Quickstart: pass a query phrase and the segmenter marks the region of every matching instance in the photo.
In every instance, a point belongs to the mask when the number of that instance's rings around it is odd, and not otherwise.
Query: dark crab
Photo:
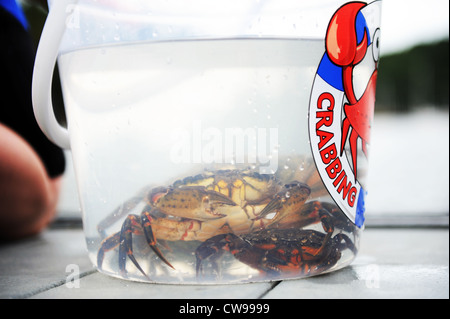
[[[239,236],[231,233],[218,235],[209,239],[200,245],[196,251],[196,266],[197,276],[203,276],[205,271],[205,265],[209,264],[215,274],[220,276],[220,268],[218,262],[225,252],[229,252],[239,261],[266,274],[271,278],[277,278],[291,274],[297,276],[311,276],[323,273],[330,269],[341,259],[343,250],[349,249],[356,256],[357,250],[351,238],[342,232],[334,235],[334,228],[325,212],[321,212],[322,220],[325,232],[309,229],[292,228],[284,229],[274,228],[261,230],[256,232]]]

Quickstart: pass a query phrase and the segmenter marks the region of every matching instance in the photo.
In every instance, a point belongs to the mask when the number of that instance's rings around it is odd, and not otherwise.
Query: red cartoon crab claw
[[[326,49],[329,59],[338,66],[342,67],[343,75],[343,86],[345,94],[349,103],[345,104],[344,111],[346,116],[343,122],[342,130],[341,155],[343,154],[347,138],[350,136],[349,140],[355,177],[357,176],[357,140],[359,136],[362,140],[363,153],[367,156],[367,147],[370,137],[370,128],[373,116],[373,111],[375,99],[375,86],[377,75],[377,70],[375,70],[362,97],[358,101],[355,95],[352,78],[354,66],[361,62],[364,58],[366,54],[369,42],[369,38],[366,27],[362,39],[358,44],[358,39],[356,29],[356,21],[360,10],[367,4],[362,2],[351,2],[341,7],[333,16],[328,27],[326,39]]]
[[[351,78],[353,66],[359,63],[364,57],[367,50],[368,42],[368,37],[365,29],[363,39],[358,45],[356,30],[356,18],[359,12],[366,4],[362,2],[353,2],[345,5],[336,12],[332,18],[328,27],[326,38],[326,50],[329,57],[332,62],[337,65],[343,67],[344,75],[344,88],[346,93],[352,93],[348,98],[350,103],[355,105],[356,99],[353,90]]]

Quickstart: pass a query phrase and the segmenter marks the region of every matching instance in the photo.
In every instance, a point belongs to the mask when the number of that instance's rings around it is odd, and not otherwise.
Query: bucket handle
[[[66,22],[70,14],[74,14],[69,10],[78,0],[59,0],[52,1],[47,19],[45,23],[37,50],[33,74],[32,91],[32,100],[35,117],[40,128],[49,139],[56,144],[65,149],[70,149],[69,135],[68,130],[60,125],[56,119],[53,109],[51,90],[54,69],[58,55],[60,43],[66,28]]]

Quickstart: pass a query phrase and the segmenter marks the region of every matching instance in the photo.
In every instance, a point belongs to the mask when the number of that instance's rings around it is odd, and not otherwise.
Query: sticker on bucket
[[[326,51],[319,65],[312,89],[309,114],[309,132],[312,151],[317,168],[325,186],[335,202],[348,217],[353,222],[359,227],[364,225],[365,200],[366,192],[358,179],[358,153],[362,152],[367,158],[370,141],[370,131],[374,112],[375,90],[379,52],[379,25],[381,6],[381,1],[375,1],[369,4],[362,2],[349,2],[338,9],[332,17],[328,26],[326,37]],[[366,70],[367,77],[355,77],[355,68]]]

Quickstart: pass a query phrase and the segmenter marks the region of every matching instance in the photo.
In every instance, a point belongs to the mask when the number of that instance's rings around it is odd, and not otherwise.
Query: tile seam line
[[[67,279],[65,278],[50,284],[44,287],[36,289],[27,293],[11,297],[14,299],[27,299],[37,295],[55,288],[65,285],[67,281]],[[93,274],[97,272],[97,271],[98,270],[95,269],[91,270],[80,273],[79,278],[80,279],[88,276]]]
[[[270,288],[259,296],[257,299],[264,299],[264,297],[278,286],[282,281],[276,281],[272,283],[271,282]]]

